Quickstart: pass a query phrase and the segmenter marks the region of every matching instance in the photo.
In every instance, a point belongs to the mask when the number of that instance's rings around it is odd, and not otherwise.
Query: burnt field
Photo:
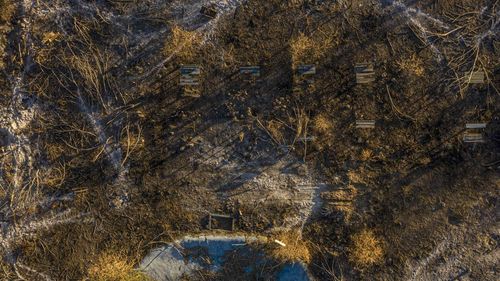
[[[498,278],[500,230],[498,225],[500,174],[500,2],[496,0],[331,0],[220,0],[137,1],[91,0],[0,0],[0,228],[0,280],[449,280],[494,280]],[[177,264],[167,255],[152,265],[148,257],[159,247],[185,261]],[[222,256],[194,238],[212,236]],[[294,273],[292,263],[304,267],[303,278]],[[168,273],[169,279],[155,275],[158,268]],[[219,242],[234,239],[230,247]],[[245,249],[233,249],[243,242]]]

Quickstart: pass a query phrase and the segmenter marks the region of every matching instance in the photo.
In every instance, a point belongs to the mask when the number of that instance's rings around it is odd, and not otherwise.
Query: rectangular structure
[[[482,134],[478,133],[466,133],[465,135],[464,133],[463,141],[467,143],[483,143],[484,141]]]
[[[467,143],[481,143],[485,142],[485,139],[483,138],[482,131],[486,128],[487,124],[488,123],[466,123],[465,128],[467,129],[466,130],[463,137],[463,141]]]
[[[356,128],[367,129],[371,129],[375,128],[375,120],[356,120]]]
[[[211,19],[215,18],[217,15],[217,10],[214,5],[205,5],[200,9],[200,13],[204,16]]]
[[[261,74],[260,66],[244,66],[239,69],[241,75],[244,75],[245,79],[250,80],[255,80],[259,78]]]
[[[375,81],[375,74],[372,63],[359,63],[355,65],[356,80],[357,84],[365,84],[370,83]]]
[[[467,76],[467,80],[468,80],[470,84],[483,84],[485,80],[485,73],[482,71],[474,71],[476,72],[468,73]]]
[[[316,74],[316,69],[315,65],[300,65],[297,67],[297,71],[298,75],[303,76],[311,76]]]
[[[485,129],[487,125],[487,123],[467,123],[466,125],[466,129]]]
[[[300,83],[312,84],[314,83],[314,79],[313,78],[316,73],[316,69],[315,65],[299,65],[296,70],[297,80],[297,81],[300,85]]]
[[[199,78],[201,71],[200,67],[196,65],[182,65],[180,69],[180,75],[181,73],[180,81],[180,85],[183,86],[196,86],[200,84]]]
[[[209,213],[208,224],[208,229],[217,229],[230,230],[230,231],[234,230],[234,224],[235,222],[233,217],[229,215],[212,213]]]

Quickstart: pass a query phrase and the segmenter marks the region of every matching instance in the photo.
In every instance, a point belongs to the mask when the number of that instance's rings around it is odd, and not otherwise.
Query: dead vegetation
[[[333,130],[332,118],[324,113],[320,113],[314,117],[313,123],[314,125],[314,130],[320,134],[329,135],[335,133],[331,130]]]
[[[176,57],[182,64],[196,63],[195,59],[199,53],[199,49],[202,43],[202,35],[195,31],[190,31],[186,30],[179,26],[173,26],[170,38],[167,40],[163,49],[163,52],[166,57]]]
[[[498,3],[490,1],[418,1],[405,7],[406,1],[328,1],[249,1],[214,21],[190,17],[200,11],[182,2],[173,13],[169,2],[147,1],[61,1],[50,7],[34,0],[32,49],[26,50],[26,39],[16,40],[23,26],[13,15],[18,3],[3,0],[1,49],[8,50],[1,85],[1,105],[22,117],[32,108],[39,110],[36,118],[18,132],[26,134],[25,146],[34,148],[34,169],[19,168],[19,147],[1,147],[1,176],[2,229],[28,230],[3,256],[16,252],[20,272],[39,279],[46,275],[55,280],[144,280],[134,267],[152,247],[178,236],[205,231],[207,212],[227,213],[237,218],[236,229],[245,232],[273,232],[306,208],[314,210],[304,224],[304,231],[285,231],[273,237],[287,246],[273,245],[269,252],[279,262],[304,261],[319,280],[407,280],[412,272],[407,266],[425,263],[448,233],[460,242],[462,229],[470,226],[471,233],[479,233],[488,246],[496,236],[481,224],[495,211],[498,192],[494,190],[498,159]],[[201,97],[193,100],[178,97],[178,64],[200,64],[204,70]],[[300,180],[268,180],[288,172],[319,178],[322,185],[299,204],[287,193],[297,192]],[[461,135],[466,122],[488,121],[484,144],[465,144]],[[297,91],[296,68],[302,64],[315,64],[318,71],[305,91]],[[374,65],[375,79],[372,84],[357,86],[353,66],[363,61]],[[237,72],[239,65],[261,65],[261,82],[243,83]],[[467,262],[471,280],[491,280],[488,269],[477,270],[477,263]],[[306,169],[274,168],[282,155],[295,158]],[[16,263],[2,263],[0,279],[13,280]],[[366,130],[355,128],[354,123],[359,118],[376,120],[376,129]],[[484,84],[472,84],[472,72],[484,71]],[[108,252],[95,256],[110,248],[130,249],[123,252]],[[269,190],[280,200],[266,197]],[[231,274],[245,270],[237,266]],[[38,221],[40,228],[28,228]],[[8,107],[19,99],[17,108]],[[16,84],[23,76],[27,81]]]
[[[291,39],[290,46],[291,58],[293,67],[303,64],[314,64],[319,62],[319,60],[325,56],[327,51],[335,47],[338,42],[335,34],[330,34],[320,33],[312,35],[305,35],[304,33],[300,33],[295,37]]]
[[[13,15],[16,8],[14,4],[11,0],[0,0],[0,69],[3,69],[5,67],[4,60],[6,55],[5,50],[8,44],[7,36],[11,29],[10,23],[9,23]]]
[[[416,54],[412,54],[411,56],[407,58],[403,58],[398,61],[397,64],[400,70],[407,73],[411,76],[422,77],[425,73],[424,65],[423,64],[421,60]]]
[[[284,142],[284,127],[283,123],[280,122],[275,120],[272,120],[267,122],[266,128],[267,130],[270,134],[277,144],[283,144]]]
[[[13,1],[11,0],[0,0],[0,24],[5,24],[5,23],[10,21],[13,15],[16,8],[16,7]]]
[[[145,281],[152,280],[144,274],[138,271],[134,267],[134,263],[129,260],[127,256],[116,252],[108,252],[102,254],[89,269],[88,274],[89,279],[93,281]]]
[[[304,241],[299,232],[295,231],[291,231],[289,232],[284,232],[277,235],[272,238],[280,242],[278,243],[274,242],[269,252],[270,256],[281,262],[294,262],[301,261],[307,263],[311,262],[311,255],[306,241]],[[284,246],[279,244],[280,243],[284,244]]]
[[[349,252],[349,257],[352,262],[361,268],[371,266],[382,262],[384,253],[383,245],[379,238],[375,235],[373,231],[368,229],[365,229],[351,236],[352,243]]]
[[[321,198],[323,199],[324,203],[322,211],[322,215],[331,219],[336,219],[342,221],[347,224],[351,223],[356,210],[355,203],[357,199],[358,192],[356,188],[352,185],[348,185],[347,187],[337,190],[330,191],[326,191],[321,194]]]

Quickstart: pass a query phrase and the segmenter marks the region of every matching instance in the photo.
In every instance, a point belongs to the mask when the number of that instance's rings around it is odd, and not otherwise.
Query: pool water
[[[308,274],[306,266],[300,262],[280,264],[277,263],[265,255],[265,253],[248,247],[247,242],[258,240],[254,237],[233,236],[201,236],[199,237],[186,237],[173,243],[167,245],[153,250],[145,257],[141,263],[140,268],[157,281],[178,280],[183,276],[188,276],[197,271],[203,269],[224,274],[236,274],[240,280],[254,280],[258,273],[259,275],[264,267],[273,272],[266,272],[273,280],[282,281],[307,281],[312,280]],[[271,264],[277,264],[277,266],[271,266]]]

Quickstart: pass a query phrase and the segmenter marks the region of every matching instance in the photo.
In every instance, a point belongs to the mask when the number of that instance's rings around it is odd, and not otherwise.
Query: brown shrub
[[[172,30],[172,34],[170,39],[166,43],[164,47],[163,51],[166,56],[175,56],[179,58],[183,63],[191,63],[196,56],[198,50],[202,42],[202,38],[200,34],[195,31],[189,31],[185,30],[178,26],[174,26]]]
[[[292,39],[290,47],[291,49],[292,60],[294,64],[303,63],[309,59],[314,59],[314,41],[310,38],[301,33],[298,37]]]
[[[50,60],[53,56],[55,43],[61,40],[61,34],[59,33],[51,32],[48,32],[41,34],[41,42],[43,43],[43,47],[39,48],[36,53],[35,59],[38,64],[43,65],[50,61]]]
[[[337,33],[333,34],[317,34],[313,37],[307,36],[301,33],[299,35],[291,40],[290,44],[292,63],[294,67],[300,64],[310,64],[315,63],[324,56],[327,51],[333,47],[338,43]]]
[[[96,262],[89,268],[88,272],[88,276],[90,280],[95,281],[147,281],[152,280],[141,272],[134,269],[133,262],[124,255],[120,253],[112,252],[106,252],[100,256]]]
[[[55,165],[42,169],[37,171],[37,176],[38,176],[40,180],[40,184],[41,184],[47,187],[56,189],[57,188],[61,186],[64,182],[66,178],[66,168],[64,164],[57,163],[59,164]]]
[[[60,40],[61,35],[60,33],[52,32],[47,32],[42,35],[42,42],[45,44],[50,44],[59,40]]]
[[[410,74],[418,77],[422,77],[425,73],[425,69],[422,61],[416,54],[412,54],[411,56],[397,61],[397,64],[400,70],[406,72]]]
[[[53,142],[51,143],[47,143],[44,147],[45,152],[47,156],[47,157],[50,161],[54,161],[58,159],[62,156],[64,155],[65,149],[63,145],[58,143]]]
[[[269,254],[277,260],[286,262],[291,261],[302,261],[308,264],[311,260],[311,255],[308,248],[307,243],[303,241],[300,235],[297,231],[292,231],[288,232],[284,232],[279,234],[273,238],[280,241],[287,246],[274,245],[271,249]]]
[[[382,242],[377,238],[372,230],[365,229],[360,232],[355,234],[350,237],[352,242],[349,248],[349,258],[352,263],[361,268],[369,266],[375,264],[380,263],[383,259],[384,251],[382,246]]]
[[[370,160],[373,156],[373,151],[369,149],[363,149],[361,152],[360,156],[360,160],[365,161],[366,161]]]
[[[308,123],[309,125],[310,118],[308,114],[305,109],[299,108],[298,108],[294,110],[295,115],[295,119],[293,123],[295,123],[296,134],[295,137],[297,139],[301,137],[306,137],[307,135]]]
[[[15,6],[12,1],[13,0],[0,0],[0,23],[4,23],[10,21],[15,10]]]
[[[313,123],[313,127],[316,132],[323,134],[327,134],[332,132],[333,126],[333,125],[329,117],[324,114],[319,114],[314,118]]]
[[[142,130],[139,126],[135,128],[131,128],[128,126],[122,130],[122,135],[120,140],[120,144],[121,148],[125,155],[123,162],[124,162],[133,154],[140,154],[144,150],[145,144],[145,140],[143,135]]]
[[[284,141],[283,126],[283,124],[277,121],[273,120],[272,120],[268,122],[267,121],[266,127],[269,132],[276,142],[281,143]]]
[[[365,183],[365,181],[363,177],[363,172],[358,170],[357,171],[353,170],[352,170],[348,172],[347,175],[350,183],[356,183],[360,184]]]

